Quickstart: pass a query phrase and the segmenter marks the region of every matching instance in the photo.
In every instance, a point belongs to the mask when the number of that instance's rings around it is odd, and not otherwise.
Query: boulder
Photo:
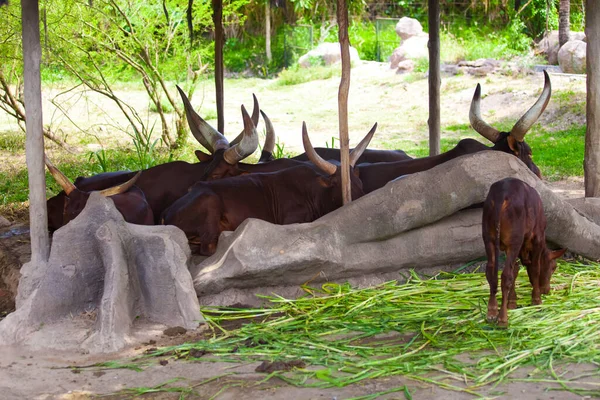
[[[413,18],[407,17],[402,17],[396,25],[395,30],[398,36],[404,41],[410,38],[415,36],[419,36],[423,34],[423,30],[422,26],[419,21]]]
[[[484,151],[454,159],[432,169],[403,177],[311,223],[280,226],[253,219],[246,220],[233,234],[220,238],[216,253],[191,269],[195,288],[202,304],[230,305],[235,302],[257,303],[255,293],[299,295],[298,286],[308,282],[315,284],[328,281],[373,284],[386,280],[400,278],[400,270],[435,271],[444,265],[467,262],[486,256],[481,236],[481,209],[464,209],[483,202],[492,183],[507,177],[516,177],[530,184],[540,193],[548,220],[547,238],[561,247],[566,247],[573,252],[592,259],[600,259],[600,226],[589,216],[597,215],[599,204],[589,201],[585,202],[586,212],[580,212],[569,203],[560,199],[515,156],[495,151]]]
[[[414,61],[409,59],[410,60],[404,60],[398,63],[396,73],[406,73],[411,72],[413,71],[415,67],[415,63]]]
[[[558,32],[557,30],[553,30],[548,33],[536,46],[536,53],[545,55],[550,65],[558,65],[558,53],[560,49],[559,43]],[[586,41],[585,32],[575,32],[571,31],[569,34],[569,40],[579,40]]]
[[[581,74],[586,74],[586,50],[587,44],[580,40],[572,40],[564,44],[560,49],[558,53],[558,60],[561,70],[566,73]]]
[[[397,68],[400,62],[408,59],[415,60],[421,58],[428,58],[428,34],[424,34],[419,36],[414,36],[403,41],[400,46],[395,49],[390,59],[390,68],[394,69]]]
[[[341,51],[339,43],[322,43],[299,58],[298,63],[301,67],[307,68],[313,66],[323,65],[327,66],[341,61]],[[350,46],[350,56],[351,62],[356,62],[361,60],[356,49]]]
[[[136,337],[167,326],[180,326],[191,329],[203,321],[188,268],[190,250],[184,233],[173,226],[140,226],[126,223],[111,199],[94,192],[79,216],[54,233],[49,262],[30,262],[22,266],[15,311],[0,322],[0,342],[6,344],[22,343],[35,348],[50,348],[68,350],[83,350],[96,353],[116,351],[136,341]]]

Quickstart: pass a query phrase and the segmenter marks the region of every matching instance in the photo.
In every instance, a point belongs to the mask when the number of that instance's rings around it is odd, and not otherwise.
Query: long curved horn
[[[266,135],[264,144],[263,149],[264,152],[267,152],[272,154],[275,146],[276,136],[273,125],[267,115],[261,110],[260,113],[261,113],[265,123]]]
[[[44,160],[47,167],[50,173],[56,181],[62,188],[65,192],[68,197],[72,191],[76,189],[76,186],[57,168],[53,165],[44,153]]]
[[[259,120],[259,111],[260,109],[258,101],[254,93],[253,96],[253,111],[251,119],[255,126],[256,127],[258,126]],[[245,129],[232,141],[231,140],[230,146],[232,146],[239,143],[242,139],[244,137]]]
[[[371,140],[377,128],[378,124],[376,122],[371,129],[358,145],[354,149],[354,150],[350,152],[350,167],[354,167],[357,161],[367,147]]]
[[[135,176],[126,182],[100,191],[99,192],[102,196],[107,197],[112,196],[117,194],[121,194],[126,192],[134,185],[136,181],[139,177],[143,171],[139,171]]]
[[[543,90],[540,96],[536,102],[521,118],[514,126],[511,131],[510,134],[513,138],[520,142],[524,140],[525,135],[532,125],[536,122],[543,112],[548,104],[551,96],[551,85],[548,73],[544,70],[545,81]]]
[[[313,147],[308,136],[306,124],[303,120],[302,131],[302,136],[304,148],[307,155],[310,161],[314,164],[321,170],[330,176],[336,173],[337,167],[333,164],[325,160],[320,156],[316,152]]]
[[[213,154],[220,149],[225,149],[229,147],[229,143],[226,138],[203,119],[196,113],[187,97],[183,91],[179,86],[176,86],[179,92],[183,102],[190,129],[197,141]]]
[[[258,135],[254,124],[243,105],[241,107],[244,124],[244,135],[239,143],[225,150],[223,157],[228,164],[233,165],[252,154],[258,148]]]
[[[469,114],[469,118],[471,125],[475,131],[487,139],[494,143],[499,139],[500,135],[500,131],[487,124],[481,117],[480,107],[481,93],[481,87],[478,83],[471,103]]]

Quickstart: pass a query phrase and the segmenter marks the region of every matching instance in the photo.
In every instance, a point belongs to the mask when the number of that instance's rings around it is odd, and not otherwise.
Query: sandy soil
[[[193,340],[207,334],[201,329],[179,337],[156,336],[156,343],[108,356],[94,357],[84,354],[52,352],[33,352],[27,349],[0,347],[0,399],[87,399],[90,393],[97,394],[115,393],[123,388],[159,385],[173,378],[183,377],[182,381],[172,384],[180,386],[200,383],[208,378],[231,374],[196,388],[198,395],[187,398],[210,398],[224,388],[218,399],[338,399],[367,395],[407,384],[415,399],[464,399],[474,397],[401,377],[374,380],[344,388],[324,389],[302,389],[289,386],[277,379],[260,384],[265,375],[254,372],[259,363],[239,364],[204,362],[188,362],[170,359],[152,359],[148,368],[142,373],[126,370],[74,369],[68,366],[89,365],[103,360],[124,359],[140,354],[148,348]],[[385,64],[365,63],[353,68],[349,107],[351,144],[357,143],[376,121],[380,125],[372,147],[389,148],[398,140],[425,140],[427,136],[427,79],[422,79],[408,84]],[[227,81],[225,89],[226,101],[227,134],[231,137],[241,130],[240,103],[251,104],[251,93],[256,93],[263,109],[271,118],[286,151],[301,151],[300,127],[303,120],[307,122],[313,144],[322,146],[337,134],[337,93],[339,80],[335,78],[287,87],[277,87],[275,81],[255,79],[240,81]],[[449,124],[468,124],[468,109],[476,83],[482,83],[484,96],[482,103],[483,116],[492,124],[507,119],[516,121],[540,93],[543,82],[541,73],[513,78],[497,75],[481,78],[467,76],[445,77],[442,82],[442,126]],[[126,125],[112,104],[92,94],[61,94],[65,88],[47,88],[45,92],[45,121],[67,139],[82,143],[81,150],[94,149],[98,141],[108,146],[129,145],[129,139],[122,131]],[[549,383],[517,383],[481,388],[480,392],[489,396],[525,399],[580,399],[577,395],[566,392],[547,392],[548,388],[559,388]],[[565,117],[560,103],[552,101],[540,122],[550,129],[583,117],[574,113]],[[573,91],[584,99],[585,79],[554,75],[552,79],[553,89]],[[214,88],[211,82],[201,83],[192,102],[201,111],[214,109]],[[582,178],[550,183],[558,194],[565,197],[580,197],[584,194]],[[144,92],[124,87],[119,93],[133,104],[143,105],[146,101]],[[568,365],[559,372],[575,375],[598,367],[589,365]],[[16,166],[25,162],[21,157],[8,155],[0,149],[1,162]],[[0,132],[15,129],[9,119],[0,114]],[[58,96],[68,113],[68,118],[50,103]],[[167,399],[178,398],[176,394],[159,393],[145,398]],[[28,240],[21,236],[12,239],[16,246],[25,246]],[[404,398],[402,392],[388,394],[381,398]],[[525,377],[531,370],[518,370],[515,376]],[[142,117],[157,118],[145,108]],[[445,137],[454,136],[454,132],[444,132]],[[128,398],[124,394],[108,398]],[[76,123],[79,128],[74,128],[68,119]],[[90,131],[97,137],[90,140]],[[460,386],[460,382],[448,382]]]

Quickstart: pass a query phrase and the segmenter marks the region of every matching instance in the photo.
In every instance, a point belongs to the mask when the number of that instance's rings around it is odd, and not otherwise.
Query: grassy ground
[[[501,386],[520,381],[550,386],[582,396],[599,396],[600,331],[596,325],[600,310],[600,298],[597,287],[600,282],[600,265],[573,261],[560,263],[550,294],[544,297],[544,306],[530,306],[531,289],[524,271],[516,282],[520,308],[509,312],[509,328],[502,329],[485,321],[488,286],[484,273],[442,273],[430,279],[423,279],[414,274],[408,277],[406,283],[389,282],[372,288],[357,290],[346,285],[326,284],[319,288],[305,287],[306,297],[292,300],[276,297],[268,298],[270,306],[260,309],[204,308],[203,312],[213,332],[213,338],[157,350],[138,361],[121,364],[128,368],[141,368],[155,356],[163,360],[213,361],[238,363],[263,361],[267,374],[264,381],[280,379],[295,386],[320,388],[343,387],[376,378],[381,379],[399,375],[411,378],[414,383],[372,394],[371,398],[398,391],[408,398],[418,381],[433,384],[445,389],[484,397],[506,395]],[[130,388],[125,392],[138,395],[163,391],[193,394],[192,387],[169,382],[160,388]],[[567,374],[567,363],[588,364],[588,370],[580,374]],[[513,372],[526,367],[530,373],[525,378]],[[121,365],[111,363],[104,366],[115,368]]]

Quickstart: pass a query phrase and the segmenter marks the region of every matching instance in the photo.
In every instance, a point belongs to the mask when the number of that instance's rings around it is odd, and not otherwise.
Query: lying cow
[[[406,175],[427,170],[457,157],[482,151],[491,150],[512,154],[522,161],[534,173],[541,178],[540,170],[533,161],[531,148],[524,140],[526,133],[542,114],[551,98],[551,84],[548,74],[544,71],[545,80],[543,90],[535,104],[520,118],[509,132],[502,132],[490,126],[480,116],[481,85],[477,85],[472,101],[469,114],[470,121],[474,130],[494,144],[491,148],[473,139],[463,139],[452,149],[439,155],[409,160],[381,163],[363,164],[357,165],[357,171],[362,182],[365,195],[382,187],[390,181],[400,176]]]
[[[322,174],[307,166],[299,166],[271,173],[256,173],[208,182],[199,182],[190,188],[189,193],[172,204],[162,215],[161,222],[168,225],[175,225],[184,231],[194,251],[204,255],[214,254],[220,233],[224,231],[233,231],[244,221],[249,218],[257,218],[276,224],[286,224],[310,222],[342,206],[341,177],[340,169],[336,166],[317,155],[310,143],[305,124],[303,124],[303,140],[305,148],[311,160],[324,174]],[[376,124],[350,156],[350,163],[353,167],[362,152],[366,148],[376,129]],[[361,181],[351,173],[352,199],[363,196]],[[246,113],[243,124],[252,124]]]
[[[144,225],[154,225],[154,216],[150,207],[146,200],[144,193],[134,185],[142,172],[138,172],[128,181],[106,189],[100,190],[99,193],[106,197],[111,197],[117,209],[123,216],[125,220],[130,223]],[[64,195],[61,202],[63,206],[61,223],[65,224],[75,218],[84,208],[92,191],[84,191],[79,189],[57,168],[45,156],[45,162],[48,169],[53,177],[64,190]],[[119,174],[118,178],[122,178]]]
[[[519,268],[517,256],[526,267],[529,279],[532,286],[532,304],[537,305],[542,304],[541,295],[550,292],[550,279],[556,268],[556,259],[562,256],[567,249],[552,251],[547,248],[545,234],[546,220],[541,199],[537,191],[527,184],[515,178],[507,178],[495,183],[491,186],[483,207],[482,234],[487,256],[486,274],[490,289],[487,317],[488,321],[497,320],[499,326],[507,326],[508,322],[507,310],[516,308],[515,282]],[[502,303],[499,313],[496,296],[498,283],[498,258],[501,250],[506,252],[505,266],[501,276]]]

